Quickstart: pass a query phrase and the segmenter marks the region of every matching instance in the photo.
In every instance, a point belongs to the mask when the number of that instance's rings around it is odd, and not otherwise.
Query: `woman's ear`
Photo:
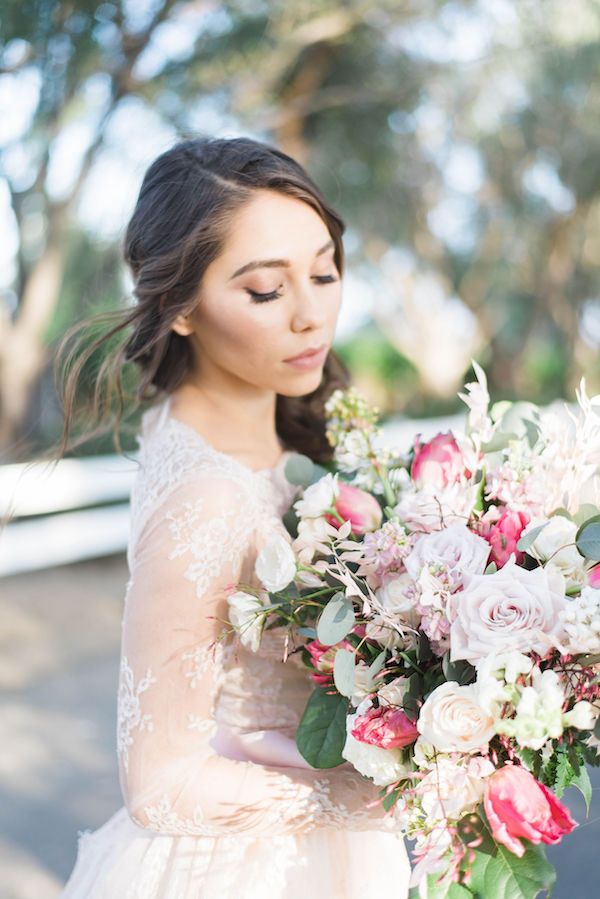
[[[175,319],[171,325],[171,329],[182,336],[187,336],[192,333],[193,327],[186,316],[179,314]]]

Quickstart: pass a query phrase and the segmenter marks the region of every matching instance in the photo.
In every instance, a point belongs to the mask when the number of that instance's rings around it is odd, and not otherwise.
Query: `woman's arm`
[[[390,816],[385,818],[376,787],[346,766],[325,771],[309,767],[285,735],[257,733],[242,739],[219,728],[215,717],[216,701],[227,672],[228,653],[235,652],[235,645],[216,641],[227,622],[227,597],[252,549],[255,500],[249,487],[221,473],[202,472],[194,481],[173,489],[147,522],[135,548],[123,619],[118,711],[118,745],[120,780],[125,803],[132,818],[141,826],[157,832],[174,834],[279,833],[305,831],[321,826],[340,826],[350,829],[399,830]],[[234,757],[247,752],[246,760]]]

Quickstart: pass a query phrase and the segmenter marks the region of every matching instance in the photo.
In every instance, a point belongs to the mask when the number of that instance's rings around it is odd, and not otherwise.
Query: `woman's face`
[[[326,352],[314,361],[311,367],[293,366],[287,359],[324,344],[328,350],[332,343],[341,302],[341,281],[334,260],[334,245],[325,223],[316,211],[302,201],[274,191],[261,189],[235,217],[222,254],[208,266],[202,280],[199,303],[191,315],[185,318],[180,315],[172,326],[177,333],[189,335],[195,354],[197,380],[231,378],[287,396],[298,396],[312,392],[320,385]]]

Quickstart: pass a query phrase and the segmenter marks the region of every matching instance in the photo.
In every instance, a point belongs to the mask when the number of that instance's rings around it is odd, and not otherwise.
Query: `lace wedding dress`
[[[123,806],[97,830],[79,832],[77,860],[60,899],[298,899],[317,894],[332,899],[406,899],[410,868],[398,822],[377,803],[379,788],[359,776],[348,763],[333,769],[313,769],[298,752],[293,735],[314,685],[297,652],[282,662],[286,627],[266,630],[255,654],[231,634],[224,640],[217,639],[228,626],[226,593],[234,582],[257,584],[253,561],[269,533],[276,530],[290,539],[281,519],[299,489],[285,479],[286,449],[275,468],[255,471],[209,445],[197,431],[171,415],[168,398],[145,412],[138,438],[141,464],[132,492],[130,536],[127,555],[130,575],[126,590],[122,628],[118,699],[117,750]]]

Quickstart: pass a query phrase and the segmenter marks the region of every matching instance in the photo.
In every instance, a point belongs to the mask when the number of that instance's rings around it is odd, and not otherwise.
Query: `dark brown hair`
[[[249,200],[256,189],[273,189],[306,202],[322,217],[335,244],[334,260],[341,278],[344,266],[343,233],[346,226],[299,163],[275,147],[247,138],[218,138],[198,137],[182,140],[156,158],[145,173],[134,211],[126,227],[122,250],[134,282],[135,305],[106,312],[74,325],[62,338],[55,360],[55,382],[63,403],[64,423],[56,459],[112,426],[114,446],[122,453],[119,433],[125,408],[132,415],[141,405],[171,392],[182,382],[193,364],[189,341],[170,327],[179,314],[188,315],[196,305],[203,272],[222,251],[232,216]],[[325,436],[324,403],[335,388],[349,385],[350,372],[332,349],[324,364],[321,385],[311,393],[300,397],[276,396],[276,430],[285,445],[322,463],[332,459],[332,450]],[[68,441],[75,416],[75,400],[83,370],[105,349],[94,383],[92,402],[87,404],[87,418],[80,438]],[[68,343],[84,329],[100,325],[103,331],[93,340],[78,338],[67,354]],[[134,363],[138,370],[131,396],[127,394],[124,373],[127,363]],[[115,338],[121,338],[117,345],[109,349]]]

